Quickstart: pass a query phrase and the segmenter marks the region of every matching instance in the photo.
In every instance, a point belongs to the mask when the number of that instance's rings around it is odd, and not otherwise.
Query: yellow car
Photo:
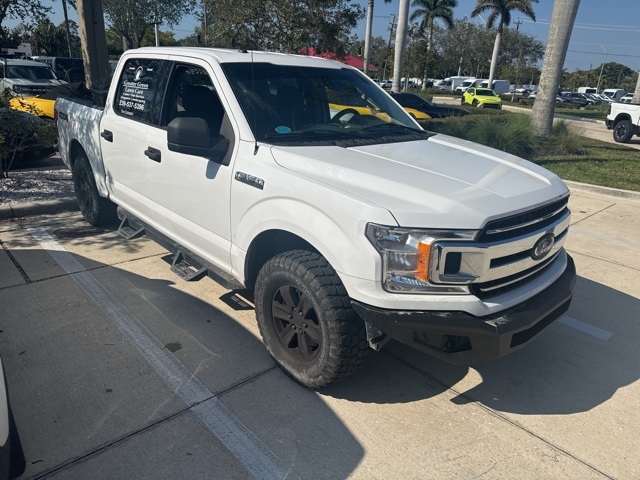
[[[391,122],[391,118],[388,114],[373,106],[350,105],[346,105],[330,103],[328,104],[332,118],[341,111],[354,111],[360,115],[371,115],[376,117],[388,123]]]
[[[467,104],[481,108],[494,108],[501,109],[501,99],[493,90],[485,88],[468,88],[464,93],[462,99],[462,105]]]
[[[415,120],[419,122],[431,119],[432,117],[424,112],[411,108],[405,107],[403,106],[404,110],[412,116]]]
[[[23,98],[19,97],[15,97],[10,100],[11,108],[33,114],[42,117],[48,117],[52,119],[54,118],[54,109],[55,99],[46,99],[38,97],[27,97]]]

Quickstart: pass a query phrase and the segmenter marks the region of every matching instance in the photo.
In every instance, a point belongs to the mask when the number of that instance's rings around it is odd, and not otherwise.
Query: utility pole
[[[389,35],[387,53],[385,57],[385,61],[384,66],[382,80],[386,80],[386,72],[387,66],[389,62],[388,59],[390,54],[391,48],[392,37],[395,32],[396,24],[396,14],[391,14],[392,19],[389,28]]]
[[[78,20],[79,25],[82,55],[85,71],[85,82],[88,89],[93,88],[101,84],[109,75],[109,68],[102,0],[77,0]]]
[[[522,23],[523,23],[518,16],[518,20],[515,22],[514,23],[516,26],[516,32],[519,32],[519,28]]]
[[[66,0],[62,0],[62,4],[65,23],[65,28],[66,32],[67,42],[69,57],[70,58],[72,57],[71,40],[69,24]]]

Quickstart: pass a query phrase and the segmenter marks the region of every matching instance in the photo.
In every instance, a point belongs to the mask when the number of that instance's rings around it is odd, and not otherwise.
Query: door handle
[[[113,134],[112,132],[107,130],[103,130],[100,135],[101,135],[102,138],[109,142],[113,142]]]
[[[157,149],[150,147],[148,147],[148,149],[144,151],[144,154],[152,160],[159,163],[161,162],[161,151]]]

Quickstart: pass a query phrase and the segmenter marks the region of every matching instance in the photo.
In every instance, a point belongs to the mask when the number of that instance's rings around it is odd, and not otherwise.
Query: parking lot
[[[167,478],[492,479],[503,478],[561,479],[640,478],[639,451],[640,346],[640,194],[622,195],[572,184],[572,227],[566,247],[575,260],[580,278],[570,311],[525,348],[497,362],[469,367],[452,366],[393,342],[371,356],[366,366],[343,382],[316,392],[299,386],[282,373],[262,347],[250,300],[245,292],[232,292],[208,278],[186,283],[170,273],[167,252],[147,239],[123,241],[115,231],[92,228],[77,214],[32,217],[0,222],[0,345],[11,403],[24,455],[24,478],[80,478],[154,479]]]

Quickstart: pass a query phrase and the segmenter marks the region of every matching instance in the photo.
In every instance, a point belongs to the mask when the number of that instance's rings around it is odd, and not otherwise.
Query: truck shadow
[[[51,474],[81,478],[130,478],[139,475],[151,478],[185,478],[186,472],[208,471],[211,478],[225,478],[239,463],[218,446],[219,441],[188,413],[194,405],[186,405],[119,327],[72,275],[57,274],[29,283],[19,281],[0,289],[0,305],[4,305],[0,328],[0,344],[18,436],[15,451],[24,450],[24,478]],[[255,334],[245,327],[253,312],[240,312],[244,319],[239,320],[217,299],[228,292],[206,278],[215,292],[203,299],[193,296],[192,284],[173,282],[167,267],[167,278],[147,278],[158,271],[159,255],[141,255],[116,268],[74,252],[75,259],[91,270],[91,274],[180,362],[277,457],[290,478],[316,478],[320,470],[326,478],[348,478],[364,456],[364,449],[318,394],[291,381],[278,369]],[[44,250],[23,248],[14,258],[28,276],[41,267]],[[0,238],[10,252],[18,239],[6,240],[7,232],[0,231]],[[55,240],[66,246],[78,240],[61,237]],[[135,261],[145,276],[131,272]],[[14,267],[5,261],[2,269]],[[92,255],[102,255],[97,248]]]
[[[635,382],[640,378],[640,348],[637,341],[640,336],[640,323],[638,317],[640,310],[640,300],[601,284],[579,277],[574,298],[567,316],[578,321],[578,326],[586,326],[586,330],[595,332],[596,336],[576,329],[561,322],[557,322],[520,350],[502,359],[469,367],[450,365],[398,343],[392,343],[366,371],[366,375],[324,390],[326,394],[355,401],[378,403],[395,403],[417,401],[448,390],[454,395],[451,401],[457,404],[479,402],[498,411],[530,415],[568,414],[587,411],[604,403],[615,395],[618,390]],[[394,374],[393,365],[400,368]],[[359,381],[365,384],[354,387]]]

